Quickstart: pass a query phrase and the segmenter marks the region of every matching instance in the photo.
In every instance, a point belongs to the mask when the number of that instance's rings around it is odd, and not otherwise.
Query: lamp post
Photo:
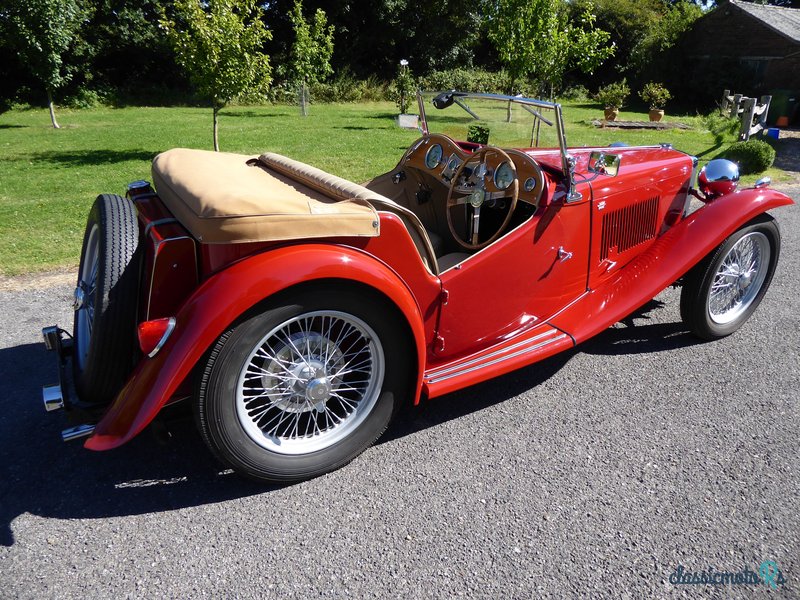
[[[405,94],[405,86],[402,86],[400,91],[401,95],[401,113],[405,113],[407,109],[407,106]],[[401,59],[399,64],[401,68],[401,80],[404,80],[408,67],[409,62],[405,59]]]

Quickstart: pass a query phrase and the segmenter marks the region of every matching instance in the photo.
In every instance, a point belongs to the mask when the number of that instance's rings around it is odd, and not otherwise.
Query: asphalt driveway
[[[783,234],[783,252],[773,285],[757,313],[739,333],[715,343],[699,343],[687,334],[678,317],[678,290],[668,290],[634,317],[567,354],[438,400],[399,421],[379,443],[342,470],[309,482],[284,487],[258,487],[218,468],[188,421],[177,420],[109,453],[93,453],[58,439],[64,416],[44,414],[39,387],[54,380],[56,367],[41,345],[38,332],[46,324],[70,325],[71,277],[56,276],[4,281],[0,295],[0,598],[214,597],[497,598],[767,596],[765,584],[687,585],[669,582],[675,571],[757,572],[764,561],[775,561],[785,578],[775,597],[800,597],[800,391],[800,209],[793,207],[776,211]],[[800,201],[800,187],[788,190]]]

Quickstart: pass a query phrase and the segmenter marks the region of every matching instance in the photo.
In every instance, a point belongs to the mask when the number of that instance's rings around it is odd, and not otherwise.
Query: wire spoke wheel
[[[369,288],[329,283],[313,283],[276,295],[235,324],[219,338],[209,354],[207,364],[199,379],[195,408],[198,427],[207,445],[220,461],[243,475],[262,481],[294,481],[312,478],[342,466],[363,452],[381,435],[401,405],[408,402],[417,378],[414,346],[401,311]]]
[[[382,384],[385,366],[383,350],[376,342],[377,335],[364,321],[352,315],[334,311],[317,311],[298,316],[281,324],[266,335],[251,352],[239,374],[236,396],[237,415],[245,431],[258,444],[275,452],[289,454],[303,454],[323,449],[344,438],[360,424],[373,408]]]
[[[738,318],[748,309],[760,290],[767,275],[770,256],[770,247],[768,238],[761,232],[752,232],[739,239],[723,259],[715,275],[709,292],[708,303],[709,316],[715,323],[726,324]]]
[[[780,232],[773,218],[767,214],[762,214],[734,233],[690,271],[684,278],[680,307],[681,317],[693,334],[702,339],[713,340],[732,334],[742,326],[758,306],[769,288],[780,255]]]

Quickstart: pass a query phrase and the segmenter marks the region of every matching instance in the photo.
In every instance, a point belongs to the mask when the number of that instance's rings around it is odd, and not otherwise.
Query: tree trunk
[[[301,83],[300,92],[301,115],[305,117],[308,116],[308,93],[307,86],[305,78]]]
[[[51,90],[47,88],[47,95],[49,111],[52,124],[54,128],[58,129],[60,126],[56,119],[54,105]]]
[[[214,150],[219,153],[218,132],[218,116],[219,108],[215,105],[213,108],[213,134]]]

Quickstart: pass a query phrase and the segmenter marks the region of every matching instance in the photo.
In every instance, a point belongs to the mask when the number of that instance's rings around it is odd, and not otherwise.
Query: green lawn
[[[211,148],[211,110],[196,108],[103,108],[57,112],[62,130],[52,130],[46,110],[13,110],[0,116],[0,273],[9,275],[77,264],[87,211],[97,194],[105,192],[123,193],[126,183],[138,179],[149,179],[150,162],[157,153],[173,147]],[[257,154],[264,151],[280,152],[356,182],[391,169],[417,134],[395,127],[393,119],[396,109],[391,103],[313,105],[307,118],[302,118],[295,106],[236,107],[224,110],[220,118],[220,144],[223,151]],[[602,114],[596,106],[568,102],[565,112],[569,145],[598,145],[620,140],[633,145],[670,142],[679,149],[711,159],[716,152],[711,134],[703,130],[700,118],[679,118],[697,128],[690,131],[622,131],[595,128],[587,123]],[[640,120],[647,117],[633,113],[621,113],[620,120]]]

